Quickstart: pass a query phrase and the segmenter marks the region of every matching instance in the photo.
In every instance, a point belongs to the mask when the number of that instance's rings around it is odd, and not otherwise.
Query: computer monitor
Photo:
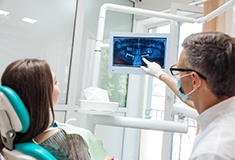
[[[167,56],[169,45],[169,40],[170,34],[148,33],[136,33],[130,32],[132,33],[118,32],[110,32],[109,59],[109,71],[113,73],[132,74],[147,74],[139,66],[146,66],[142,59],[143,57],[152,62],[157,62],[164,70],[167,62]]]

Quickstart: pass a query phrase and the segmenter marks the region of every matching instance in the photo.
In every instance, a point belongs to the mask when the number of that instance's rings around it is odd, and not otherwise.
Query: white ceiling
[[[38,34],[43,33],[45,34],[45,30],[50,31],[56,31],[64,29],[66,26],[67,21],[71,21],[71,12],[74,12],[75,8],[76,0],[1,0],[0,3],[0,10],[1,10],[9,12],[11,13],[6,17],[0,16],[0,32],[4,30],[5,35],[8,30],[11,34],[12,33],[18,32],[20,30],[22,34],[23,32],[21,31],[26,31],[28,32],[23,34],[26,34],[32,32],[37,31]],[[26,17],[38,20],[35,24],[30,24],[22,21],[21,20]],[[64,24],[61,24],[61,20],[63,20]],[[57,23],[58,24],[56,28],[54,27]]]
[[[71,22],[71,15],[75,14],[76,0],[0,0],[0,10],[7,11],[11,13],[6,17],[0,15],[0,33],[14,35],[21,34],[33,36],[29,34],[50,34],[50,32],[62,31],[66,28],[66,24]],[[140,0],[131,0],[135,2],[135,7],[152,10],[158,11],[162,11],[170,8],[172,2],[183,3],[188,3],[186,4],[192,3],[200,0],[142,0],[142,2],[136,2]],[[26,17],[38,20],[34,25],[22,21],[22,18]],[[63,21],[63,23],[60,22]]]

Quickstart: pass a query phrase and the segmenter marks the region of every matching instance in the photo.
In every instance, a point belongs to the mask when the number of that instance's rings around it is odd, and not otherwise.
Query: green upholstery
[[[28,112],[25,106],[20,98],[15,91],[8,87],[4,86],[0,86],[0,91],[2,91],[8,99],[12,105],[22,124],[23,129],[22,129],[21,133],[25,133],[29,128],[30,124],[30,117]]]
[[[26,107],[20,98],[14,90],[6,86],[0,86],[0,92],[2,92],[7,98],[10,101],[11,105],[11,106],[15,111],[20,120],[22,125],[22,130],[19,132],[23,133],[27,132],[30,126],[30,117]],[[14,149],[15,149],[25,154],[33,157],[39,160],[56,160],[52,154],[50,153],[45,149],[39,145],[32,142],[26,142],[24,143],[14,144]],[[8,121],[13,121],[14,119],[12,120],[8,118],[10,120]],[[8,123],[13,123],[11,122],[10,122]]]
[[[36,144],[32,142],[27,142],[25,143],[15,144],[15,149],[23,153],[31,156],[37,159],[38,160],[56,160],[53,155],[52,155],[45,149],[39,145]]]

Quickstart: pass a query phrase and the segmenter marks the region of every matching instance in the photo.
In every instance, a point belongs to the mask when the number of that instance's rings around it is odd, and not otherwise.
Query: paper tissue
[[[116,102],[110,102],[107,91],[103,89],[94,87],[89,87],[84,90],[84,93],[86,100],[84,100],[80,99],[80,106],[79,108],[84,111],[89,111],[90,113],[97,114],[111,114],[115,113],[118,109],[118,103]]]

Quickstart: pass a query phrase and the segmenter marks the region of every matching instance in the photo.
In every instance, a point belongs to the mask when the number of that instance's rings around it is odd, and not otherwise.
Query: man
[[[186,103],[198,111],[199,115],[196,119],[200,126],[200,132],[195,140],[191,155],[190,160],[214,160],[235,159],[235,154],[234,150],[235,146],[235,72],[235,38],[229,36],[223,33],[217,32],[203,32],[201,33],[193,34],[187,37],[182,44],[183,48],[178,61],[177,65],[173,65],[170,69],[172,75],[176,76],[177,80],[163,72],[158,64],[142,59],[147,64],[147,68],[142,66],[141,68],[149,74],[158,78],[167,84],[176,94],[179,97]]]

